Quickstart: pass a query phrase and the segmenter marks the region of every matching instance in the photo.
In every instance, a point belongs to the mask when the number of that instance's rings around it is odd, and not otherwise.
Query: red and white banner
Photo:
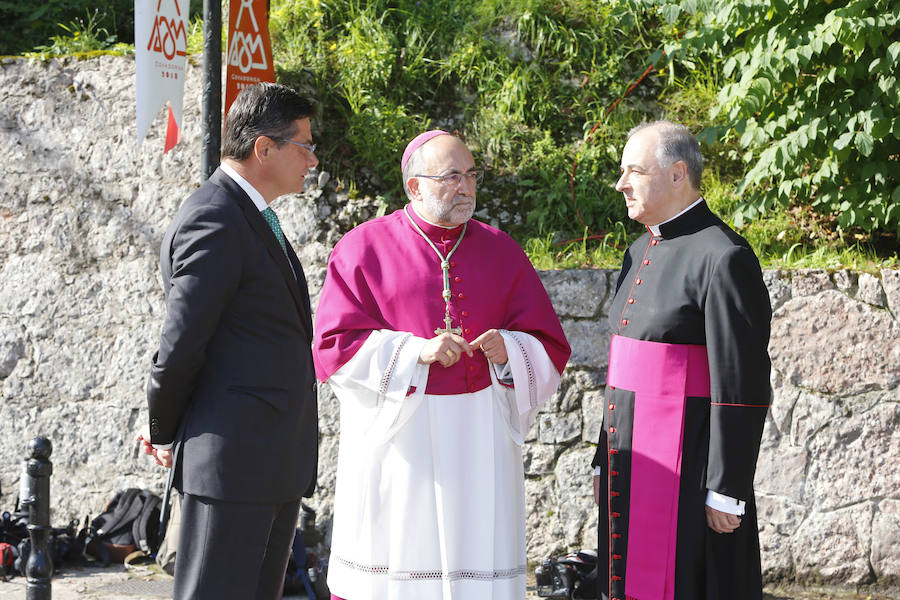
[[[167,133],[164,153],[175,146],[180,136],[185,76],[189,0],[135,0],[135,47],[137,114],[137,139],[140,146],[160,108],[169,102]]]
[[[229,9],[228,46],[226,56],[226,86],[224,112],[225,116],[238,93],[245,87],[261,82],[274,82],[274,70],[272,62],[272,52],[268,26],[268,0],[230,0]]]

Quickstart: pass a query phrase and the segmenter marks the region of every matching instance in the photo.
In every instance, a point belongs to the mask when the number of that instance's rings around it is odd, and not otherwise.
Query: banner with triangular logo
[[[164,152],[168,152],[177,142],[180,137],[185,76],[188,23],[189,0],[135,0],[135,39],[137,142],[140,146],[160,108],[168,102],[169,106],[166,140]]]

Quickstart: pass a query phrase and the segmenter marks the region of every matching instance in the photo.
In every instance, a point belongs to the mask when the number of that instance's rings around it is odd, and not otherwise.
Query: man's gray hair
[[[629,140],[637,133],[645,129],[653,129],[658,133],[659,139],[656,154],[657,161],[660,167],[666,168],[678,161],[683,161],[686,166],[688,179],[694,189],[699,190],[702,177],[703,159],[697,139],[685,126],[666,120],[660,120],[641,124],[629,130],[627,136]]]
[[[422,155],[422,148],[425,144],[423,145],[417,148],[410,156],[402,170],[402,180],[403,188],[407,196],[411,200],[413,200],[412,194],[407,185],[408,178],[421,171]]]

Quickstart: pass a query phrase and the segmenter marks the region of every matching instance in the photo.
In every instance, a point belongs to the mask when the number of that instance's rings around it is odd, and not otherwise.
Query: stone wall
[[[165,474],[139,453],[133,438],[146,419],[143,386],[164,310],[156,248],[177,206],[199,181],[199,78],[197,66],[188,64],[183,142],[163,156],[163,111],[139,151],[135,148],[133,59],[101,56],[97,59],[38,62],[6,58],[0,66],[0,140],[3,148],[0,192],[0,484],[5,493],[0,508],[12,508],[26,442],[40,433],[54,442],[53,524],[97,513],[116,490],[130,485],[162,490]],[[884,270],[875,275],[842,271],[765,272],[774,308],[771,349],[775,398],[766,425],[757,478],[763,563],[768,578],[848,584],[897,582],[900,577],[900,321],[900,271]],[[529,559],[538,560],[553,552],[596,545],[597,514],[591,498],[591,460],[600,422],[609,330],[605,318],[614,280],[612,271],[579,270],[541,273],[574,349],[559,392],[541,412],[525,448]],[[336,193],[325,171],[310,177],[305,194],[280,200],[276,206],[286,232],[304,261],[315,304],[328,254],[343,228],[374,215],[375,202]],[[311,503],[329,524],[338,428],[336,401],[324,385],[320,395],[320,488]]]

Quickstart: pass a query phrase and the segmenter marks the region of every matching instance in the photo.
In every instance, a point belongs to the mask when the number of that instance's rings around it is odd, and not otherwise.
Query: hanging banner
[[[166,140],[164,152],[168,152],[177,142],[180,136],[185,75],[189,0],[135,0],[135,45],[137,116],[137,141],[140,146],[160,108],[168,102],[169,106]]]
[[[272,52],[268,27],[268,0],[230,0],[229,7],[228,45],[226,56],[226,85],[224,111],[226,118],[230,106],[242,88],[261,82],[274,82],[274,70],[272,62]]]

